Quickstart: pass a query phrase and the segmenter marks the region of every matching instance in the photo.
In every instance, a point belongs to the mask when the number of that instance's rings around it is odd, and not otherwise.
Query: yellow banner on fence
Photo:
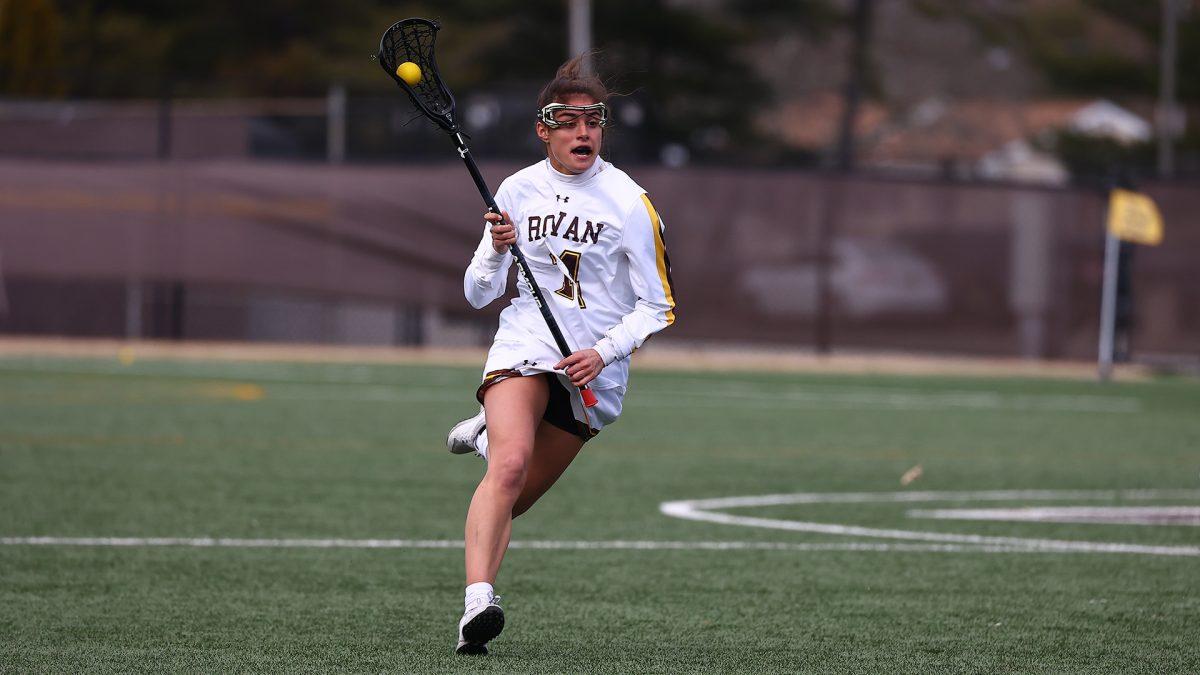
[[[1107,225],[1109,233],[1122,240],[1145,245],[1158,245],[1163,239],[1163,222],[1159,211],[1153,200],[1148,196],[1140,193],[1122,189],[1111,190]]]

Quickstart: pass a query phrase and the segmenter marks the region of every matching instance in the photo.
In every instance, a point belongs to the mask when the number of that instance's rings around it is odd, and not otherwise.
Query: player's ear
[[[535,133],[542,142],[547,143],[549,142],[550,132],[549,128],[545,124],[540,121],[535,121]]]

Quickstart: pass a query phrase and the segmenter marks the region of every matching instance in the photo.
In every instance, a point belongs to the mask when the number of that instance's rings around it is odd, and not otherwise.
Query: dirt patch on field
[[[1060,379],[1096,379],[1095,363],[987,358],[950,357],[889,353],[846,353],[819,355],[804,351],[762,348],[692,347],[659,344],[640,350],[634,358],[637,368],[660,370],[778,372],[846,374],[942,375],[1001,377],[1038,377]],[[0,357],[26,356],[111,359],[128,363],[138,360],[212,360],[422,364],[482,367],[487,351],[481,348],[415,348],[208,342],[130,341],[93,339],[33,338],[0,337]],[[1123,365],[1116,368],[1115,378],[1126,381],[1148,378],[1151,370],[1139,365]]]

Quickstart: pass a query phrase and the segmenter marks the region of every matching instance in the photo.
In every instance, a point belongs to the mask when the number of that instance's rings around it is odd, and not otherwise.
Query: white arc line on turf
[[[1117,507],[1035,507],[979,509],[914,509],[906,512],[907,517],[949,520],[964,520],[1028,522],[1124,524],[1137,525],[1200,526],[1200,507],[1170,506],[1135,507],[1121,506]]]
[[[833,543],[718,541],[663,541],[617,540],[583,541],[561,540],[518,540],[510,543],[509,549],[565,551],[619,550],[624,551],[765,551],[808,552],[965,552],[1012,553],[1055,552],[1008,546],[981,546],[954,544],[872,543],[859,542]],[[129,548],[150,547],[320,549],[462,549],[464,545],[462,540],[340,539],[266,539],[151,537],[0,537],[0,546],[59,546]]]
[[[689,520],[739,526],[836,535],[932,542],[1023,550],[1033,552],[1064,552],[1119,553],[1200,557],[1200,546],[1169,546],[976,535],[864,527],[840,524],[741,516],[719,512],[715,509],[827,503],[900,503],[954,501],[1087,500],[1200,499],[1200,491],[1192,490],[1062,491],[1029,490],[1008,491],[843,493],[799,493],[671,501],[660,503],[660,510],[664,515]]]

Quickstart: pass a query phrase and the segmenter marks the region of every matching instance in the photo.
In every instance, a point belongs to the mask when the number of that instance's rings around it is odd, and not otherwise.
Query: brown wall
[[[270,325],[313,305],[315,316],[354,316],[370,324],[411,321],[433,307],[453,316],[473,316],[461,295],[461,275],[481,232],[481,202],[461,164],[339,167],[242,161],[79,163],[0,160],[0,274],[6,291],[0,301],[0,332],[123,335],[131,287],[142,334],[234,339],[275,339],[291,330]],[[679,304],[674,339],[813,344],[822,330],[834,347],[1091,358],[1095,351],[1104,201],[1092,192],[853,178],[801,172],[645,168],[630,171],[649,191],[664,219]],[[1134,345],[1138,351],[1200,354],[1200,286],[1194,277],[1200,260],[1200,191],[1193,186],[1154,186],[1148,190],[1159,202],[1167,223],[1166,241],[1158,248],[1139,248],[1131,265],[1137,317]],[[300,330],[298,337],[352,341],[368,333],[383,341],[419,340],[411,327],[394,331]],[[828,322],[821,324],[817,284],[822,236],[831,243]],[[490,165],[483,169],[493,187],[517,165]]]

